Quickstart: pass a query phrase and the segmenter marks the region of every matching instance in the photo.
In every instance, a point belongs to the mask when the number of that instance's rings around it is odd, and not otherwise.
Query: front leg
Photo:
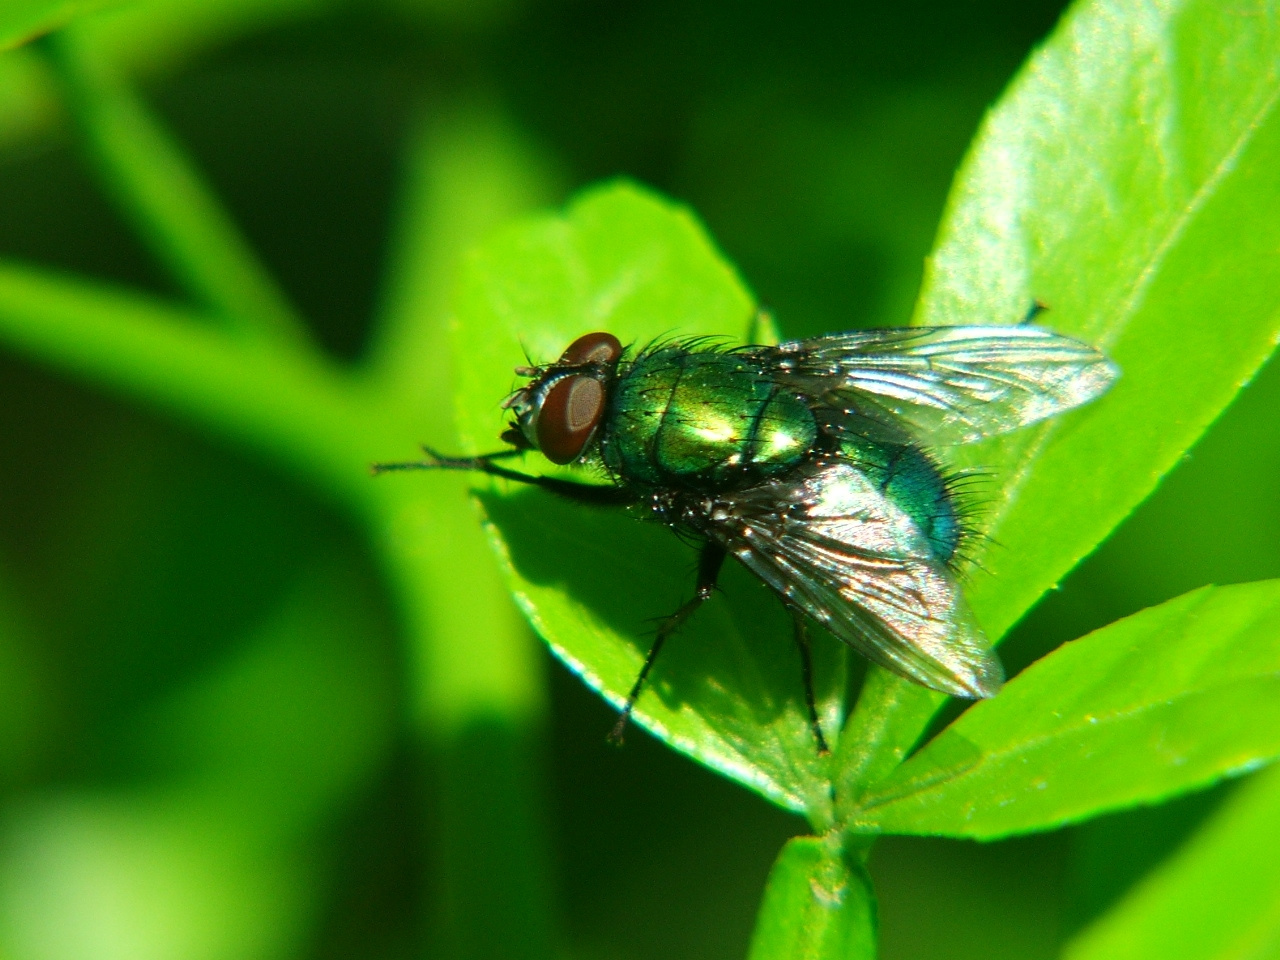
[[[524,450],[516,449],[499,451],[491,454],[468,457],[449,457],[429,448],[422,447],[427,459],[420,461],[372,464],[371,470],[374,475],[390,472],[420,470],[476,471],[541,488],[576,502],[594,505],[629,505],[637,499],[630,492],[616,486],[585,484],[553,477],[525,474],[502,466],[492,461],[522,454]]]

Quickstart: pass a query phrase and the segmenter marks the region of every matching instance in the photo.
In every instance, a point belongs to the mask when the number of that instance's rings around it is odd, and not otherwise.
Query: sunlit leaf
[[[1203,588],[1113,624],[1057,650],[1015,678],[997,698],[975,706],[862,799],[855,820],[863,828],[882,831],[987,838],[1054,827],[1105,811],[1163,799],[1256,767],[1280,755],[1280,580],[1245,585]]]
[[[1280,281],[1280,181],[1273,175],[1280,158],[1280,9],[1272,2],[1233,4],[1196,0],[1145,5],[1109,0],[1077,5],[1044,49],[1036,54],[989,119],[962,171],[927,277],[919,319],[930,324],[1017,320],[1037,298],[1051,308],[1039,322],[1102,347],[1123,371],[1105,402],[974,452],[971,459],[995,470],[1001,487],[988,530],[995,545],[986,550],[969,593],[989,629],[998,636],[1141,500],[1271,353],[1280,323],[1274,290]]]
[[[983,497],[986,535],[966,589],[977,616],[992,637],[998,638],[1147,496],[1268,357],[1279,333],[1280,229],[1280,9],[1274,2],[1223,3],[1207,0],[1138,4],[1122,0],[1077,3],[988,117],[959,175],[928,270],[916,321],[930,325],[1018,321],[1036,299],[1051,308],[1037,322],[1101,347],[1121,368],[1121,377],[1106,397],[1078,411],[992,442],[944,452],[959,467],[979,467],[993,477]],[[913,705],[915,717],[895,733],[899,752],[917,738],[936,698],[897,687],[889,693]],[[876,775],[857,757],[849,768]]]
[[[505,415],[498,405],[515,381],[513,366],[554,359],[577,335],[594,330],[612,330],[627,344],[666,335],[717,334],[741,339],[754,313],[752,298],[688,212],[624,183],[585,193],[563,216],[540,218],[505,233],[481,249],[471,262],[458,300],[460,425],[471,450],[496,450]],[[784,613],[771,592],[732,564],[723,578],[725,587],[667,647],[636,710],[636,721],[674,746],[790,808],[799,809],[825,802],[823,767],[805,718],[799,660]],[[581,677],[620,706],[637,675],[652,638],[653,619],[672,612],[694,589],[695,553],[665,530],[616,512],[580,507],[539,492],[494,485],[481,498],[499,534],[516,596],[538,631]],[[815,644],[822,713],[828,730],[838,729],[843,657],[835,642],[820,636]],[[549,469],[543,458],[530,454],[524,467],[535,472]]]
[[[1234,796],[1180,850],[1070,944],[1064,954],[1067,960],[1108,960],[1119,956],[1130,960],[1163,960],[1172,956],[1187,960],[1225,960],[1240,957],[1268,957],[1280,955],[1280,848],[1280,768],[1272,768],[1242,785]]]

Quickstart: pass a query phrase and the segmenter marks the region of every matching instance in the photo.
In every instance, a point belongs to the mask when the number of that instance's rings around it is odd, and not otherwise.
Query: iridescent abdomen
[[[805,401],[760,375],[758,368],[747,358],[731,353],[687,353],[681,348],[663,348],[638,357],[614,384],[600,450],[606,466],[621,482],[653,487],[671,486],[718,492],[749,485],[788,469],[806,456],[819,435],[814,418]]]
[[[954,556],[963,530],[954,495],[949,491],[945,476],[924,451],[915,446],[877,442],[854,435],[841,437],[841,453],[878,486],[884,495],[906,513],[929,541],[938,560],[948,563]]]

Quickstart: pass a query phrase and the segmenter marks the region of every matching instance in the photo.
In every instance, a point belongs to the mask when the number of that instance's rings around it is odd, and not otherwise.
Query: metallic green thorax
[[[601,432],[600,454],[607,469],[620,484],[644,488],[680,488],[714,495],[741,489],[780,474],[812,456],[818,448],[835,451],[854,463],[881,492],[907,514],[932,546],[935,557],[945,563],[954,555],[961,529],[954,500],[939,469],[920,448],[910,445],[883,443],[843,431],[837,436],[823,436],[807,399],[766,377],[753,357],[735,352],[691,352],[683,345],[668,345],[642,354],[619,370]]]
[[[645,487],[678,487],[715,493],[740,488],[780,473],[804,459],[818,438],[818,427],[806,401],[763,377],[751,358],[730,352],[689,352],[683,346],[669,345],[641,354],[617,377],[602,430],[601,454],[606,468],[623,483]]]

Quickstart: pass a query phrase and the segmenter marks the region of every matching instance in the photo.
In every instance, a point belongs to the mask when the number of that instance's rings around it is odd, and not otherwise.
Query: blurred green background
[[[245,451],[0,350],[0,955],[25,960],[420,957],[436,955],[438,836],[430,816],[452,789],[416,736],[407,650],[377,563],[346,514]],[[536,194],[549,203],[596,179],[626,173],[692,205],[788,336],[906,322],[952,173],[985,109],[1062,11],[1060,2],[1004,0],[809,3],[547,0],[236,1],[200,5],[146,3],[105,33],[149,102],[185,145],[326,347],[344,360],[360,357],[382,289],[408,139],[423,129],[465,156],[467,138],[500,128],[538,171]],[[523,757],[538,773],[562,957],[631,960],[744,957],[764,878],[780,845],[804,824],[640,735],[619,752],[604,743],[612,712],[545,654],[548,718]],[[1044,836],[986,845],[889,838],[873,854],[885,958],[1049,957],[1183,839],[1230,787]],[[1278,375],[1266,370],[1154,496],[1012,635],[1002,651],[1012,673],[1066,639],[1197,586],[1280,576]],[[0,255],[178,295],[96,185],[29,47],[0,55]]]

